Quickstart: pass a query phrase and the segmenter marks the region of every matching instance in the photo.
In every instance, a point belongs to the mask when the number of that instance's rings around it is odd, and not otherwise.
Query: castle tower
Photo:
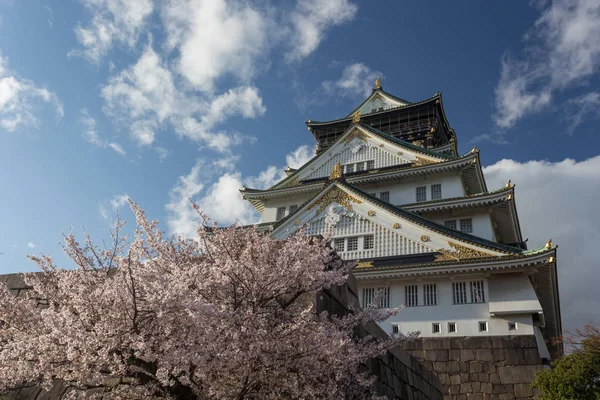
[[[475,148],[466,154],[459,155],[456,136],[445,115],[441,93],[422,101],[412,103],[385,92],[378,78],[370,96],[344,118],[325,122],[307,120],[306,124],[318,143],[316,155],[299,169],[286,169],[287,177],[267,190],[244,188],[241,193],[263,217],[259,226],[277,239],[292,235],[303,225],[310,235],[329,233],[339,254],[344,258],[358,262],[354,272],[358,281],[362,305],[374,304],[379,307],[407,306],[403,311],[383,323],[381,327],[391,334],[420,331],[422,346],[411,349],[430,363],[448,389],[448,400],[463,392],[450,393],[450,387],[470,383],[468,393],[491,393],[496,385],[512,385],[514,398],[528,398],[529,394],[518,377],[502,376],[501,369],[532,365],[537,368],[562,353],[562,346],[551,344],[551,339],[562,335],[556,268],[556,249],[550,242],[529,250],[522,237],[515,201],[515,187],[509,182],[504,187],[488,190],[482,170],[479,151]],[[472,347],[481,357],[460,357],[461,352],[450,352],[457,346]],[[505,359],[490,360],[485,349],[502,351]],[[461,363],[458,371],[440,371],[453,361]],[[476,372],[467,364],[480,361]],[[532,380],[531,372],[522,372],[526,380]],[[507,363],[513,353],[518,360]],[[426,353],[428,345],[434,353]]]

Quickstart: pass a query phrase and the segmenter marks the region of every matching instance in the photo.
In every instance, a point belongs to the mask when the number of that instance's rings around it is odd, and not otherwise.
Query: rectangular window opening
[[[515,322],[510,322],[509,321],[508,326],[509,331],[517,330],[517,323]]]
[[[364,171],[364,162],[361,162],[356,164],[356,168],[357,172],[362,171]]]
[[[485,303],[484,281],[472,281],[474,282],[470,282],[471,298],[471,303]]]
[[[392,333],[394,334],[398,334],[399,332],[399,325],[392,325]]]
[[[407,285],[405,288],[405,303],[407,307],[411,307],[418,306],[418,286],[416,285]]]
[[[363,239],[363,249],[365,250],[369,250],[374,248],[374,235],[365,235]]]
[[[347,251],[353,251],[358,250],[358,237],[351,237],[347,238]]]
[[[345,245],[345,239],[343,238],[338,238],[334,239],[334,246],[336,250],[341,252],[345,250],[344,243]]]
[[[432,332],[433,334],[440,333],[441,330],[440,323],[432,323]]]
[[[286,207],[278,207],[277,209],[277,213],[276,217],[278,221],[284,218],[285,216]]]
[[[456,304],[466,304],[467,302],[466,282],[453,282],[452,287],[453,285],[453,303]]]
[[[441,184],[435,184],[431,185],[431,199],[434,200],[438,200],[442,198],[442,189]]]
[[[448,220],[444,221],[444,226],[451,229],[456,230],[457,224],[456,225],[456,220]]]
[[[418,202],[422,202],[427,200],[427,190],[426,186],[421,186],[416,188],[416,201]]]
[[[296,212],[298,208],[298,205],[291,205],[289,208],[289,213],[290,215]]]
[[[437,305],[437,297],[436,284],[425,284],[423,285],[424,293],[424,305],[427,306],[433,306]]]
[[[463,232],[468,233],[472,233],[473,231],[472,220],[471,218],[467,218],[465,219],[460,219],[460,231]]]
[[[381,200],[385,202],[389,202],[390,192],[388,191],[384,191],[386,192],[380,192],[380,196],[379,196]]]
[[[370,170],[371,170],[375,168],[375,160],[368,160],[367,163],[367,169]]]
[[[457,326],[456,322],[449,322],[448,325],[448,333],[456,333],[457,331]]]
[[[488,325],[487,321],[480,321],[479,324],[479,332],[487,332],[488,330]]]

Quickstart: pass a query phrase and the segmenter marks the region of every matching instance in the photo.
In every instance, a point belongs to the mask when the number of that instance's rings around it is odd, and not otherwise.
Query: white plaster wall
[[[398,104],[395,104],[379,95],[378,95],[373,99],[365,103],[359,110],[362,115],[371,113],[373,109],[377,109],[382,107],[386,110],[398,106]]]
[[[291,197],[283,197],[271,200],[265,201],[264,204],[264,210],[262,216],[261,222],[276,222],[277,208],[286,206],[286,217],[289,212],[289,205],[295,205],[299,206],[311,198],[315,196],[313,195],[304,194],[299,196]]]
[[[456,174],[451,173],[447,174],[441,174],[434,176],[426,176],[417,178],[407,179],[390,183],[383,183],[364,185],[357,185],[357,187],[367,193],[378,193],[384,191],[390,191],[390,203],[399,206],[416,202],[416,187],[421,186],[427,186],[427,201],[431,200],[431,190],[430,186],[434,184],[442,184],[442,198],[447,198],[460,197],[465,195],[463,184],[461,178]]]
[[[455,210],[443,213],[431,213],[433,214],[424,213],[422,216],[444,226],[444,221],[452,219],[456,220],[463,218],[471,218],[472,222],[473,230],[472,234],[489,240],[495,241],[495,235],[490,216],[485,209],[468,209],[464,210]],[[459,226],[459,222],[457,221],[457,229]]]
[[[452,295],[452,283],[448,278],[442,279],[402,280],[388,282],[371,282],[359,281],[359,292],[362,297],[362,287],[373,287],[390,286],[390,307],[397,307],[403,305],[405,301],[405,285],[418,284],[419,304],[422,304],[423,296],[423,284],[436,283],[437,287],[438,302],[437,306],[426,306],[406,307],[398,314],[381,323],[380,326],[387,332],[392,333],[392,324],[398,324],[400,331],[404,333],[420,331],[422,337],[461,336],[526,335],[530,335],[534,333],[531,314],[508,314],[496,317],[490,316],[489,303],[468,304],[454,305]],[[500,276],[488,281],[481,277],[456,278],[455,281],[482,280],[486,281],[486,301],[489,300],[490,286],[500,282],[504,279]],[[488,321],[488,332],[479,332],[479,321]],[[448,333],[448,322],[457,322],[457,333]],[[441,332],[437,334],[432,333],[432,322],[437,322],[441,324]],[[517,322],[517,330],[509,330],[508,322]]]

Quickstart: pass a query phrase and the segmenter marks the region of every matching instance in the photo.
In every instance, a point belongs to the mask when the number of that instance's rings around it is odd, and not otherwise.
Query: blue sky
[[[484,2],[417,2],[338,0],[253,1],[215,0],[76,0],[62,1],[0,0],[0,253],[0,273],[35,270],[24,254],[41,252],[53,254],[60,265],[69,267],[58,244],[61,231],[82,226],[96,238],[105,238],[116,207],[130,220],[124,201],[128,195],[143,206],[170,233],[193,234],[195,221],[186,199],[192,198],[221,223],[256,221],[257,216],[238,194],[239,186],[266,187],[280,178],[286,165],[297,166],[313,155],[314,142],[304,123],[305,119],[328,120],[344,116],[365,98],[379,74],[385,90],[410,101],[420,101],[442,90],[447,116],[458,137],[461,152],[466,153],[475,145],[481,150],[490,189],[511,180],[516,183],[521,225],[533,248],[551,237],[558,246],[563,316],[569,329],[593,317],[591,310],[600,306],[600,297],[595,292],[599,263],[592,251],[599,238],[596,204],[600,194],[599,120],[600,4],[598,0]]]

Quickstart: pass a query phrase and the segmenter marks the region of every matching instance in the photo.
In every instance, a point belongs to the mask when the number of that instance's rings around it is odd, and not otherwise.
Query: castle
[[[556,247],[549,241],[529,250],[521,232],[515,199],[515,188],[510,181],[503,187],[488,189],[482,169],[479,151],[475,148],[460,156],[456,135],[445,115],[441,93],[420,102],[409,102],[384,91],[378,78],[370,95],[344,118],[323,122],[307,120],[306,125],[317,141],[316,155],[298,169],[286,168],[286,179],[265,190],[241,188],[242,196],[263,216],[258,228],[281,240],[303,228],[308,235],[330,235],[337,252],[345,259],[358,261],[354,273],[357,278],[362,306],[392,307],[405,306],[404,310],[380,325],[389,335],[419,331],[422,344],[410,349],[439,373],[448,398],[460,398],[464,393],[501,394],[511,393],[512,398],[530,398],[528,386],[536,370],[563,353],[562,345],[551,342],[562,333],[557,276]],[[500,368],[526,368],[514,376]],[[449,372],[446,364],[455,361],[461,364]],[[459,392],[450,393],[450,386],[461,388]],[[495,385],[511,386],[495,390]]]

